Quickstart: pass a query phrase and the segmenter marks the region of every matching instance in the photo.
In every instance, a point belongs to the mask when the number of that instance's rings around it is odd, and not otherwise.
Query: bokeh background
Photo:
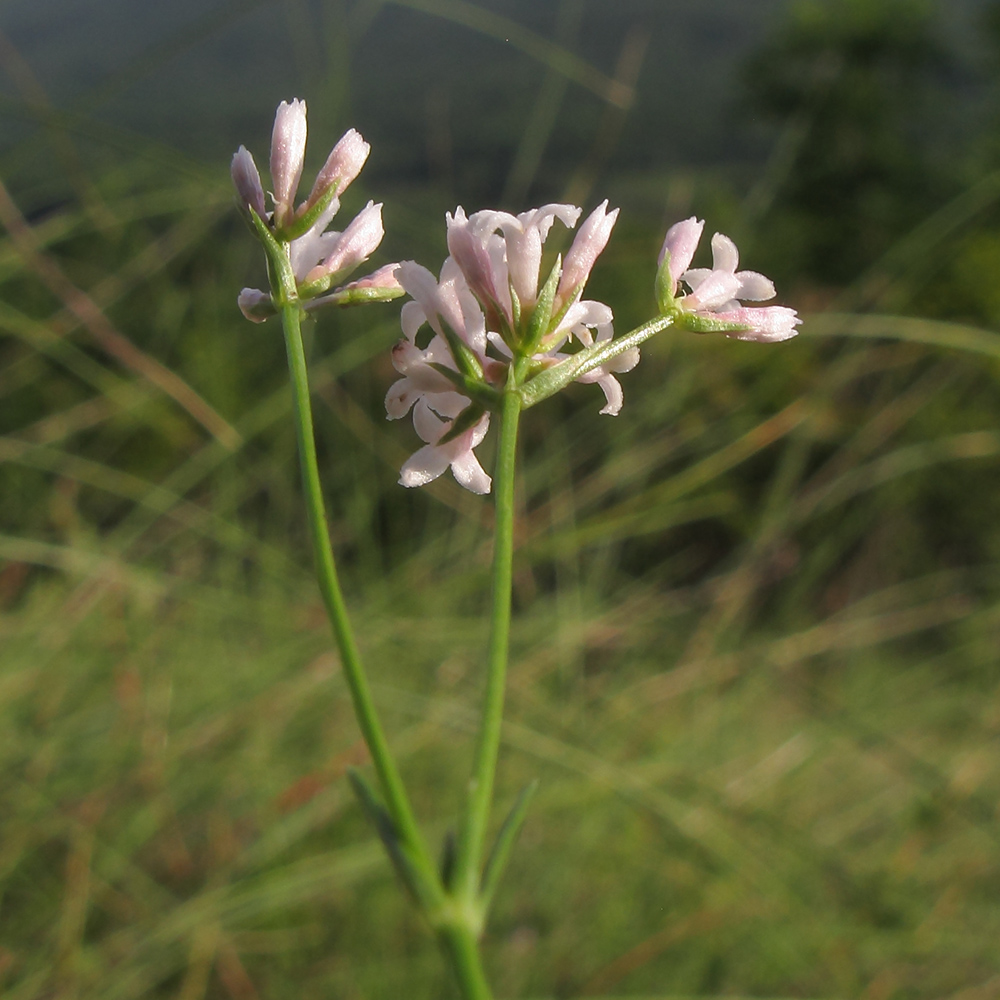
[[[1000,998],[1000,6],[980,0],[350,0],[3,0],[0,18],[0,988],[8,999],[439,998],[455,994],[430,938],[403,897],[343,778],[364,756],[311,576],[279,330],[245,323],[234,305],[238,288],[264,281],[262,255],[234,210],[227,166],[242,142],[264,163],[275,104],[298,95],[310,104],[310,170],[348,126],[357,126],[374,150],[343,211],[384,200],[387,235],[376,263],[410,257],[436,269],[444,255],[444,211],[611,199],[622,215],[588,293],[612,304],[620,332],[651,315],[654,262],[666,225],[695,213],[739,242],[745,266],[766,272],[807,319],[797,340],[774,347],[666,332],[645,346],[619,418],[599,417],[600,392],[577,385],[528,415],[523,439],[512,668],[499,806],[535,775],[542,783],[484,943],[500,997]],[[418,492],[396,487],[397,468],[418,443],[410,427],[383,420],[399,304],[321,317],[310,334],[318,433],[335,541],[379,702],[429,834],[439,842],[457,812],[481,678],[490,506],[445,478]]]

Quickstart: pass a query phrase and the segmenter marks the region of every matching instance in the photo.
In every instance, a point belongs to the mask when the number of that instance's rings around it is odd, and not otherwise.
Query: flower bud
[[[334,190],[334,197],[339,197],[359,174],[370,152],[370,146],[355,129],[351,129],[337,142],[318,175],[303,209],[307,209],[313,205],[333,186]]]
[[[305,101],[295,99],[290,103],[282,101],[277,110],[272,135],[270,166],[275,207],[275,225],[279,228],[290,222],[294,214],[293,203],[303,168],[307,131]]]
[[[556,297],[558,303],[563,304],[581,289],[586,282],[597,258],[606,246],[619,212],[618,208],[607,213],[608,200],[605,200],[585,221],[578,231],[565,259]]]
[[[253,322],[260,323],[264,321],[275,314],[275,308],[270,295],[258,289],[252,288],[243,288],[239,294],[238,299],[238,305],[245,318]]]
[[[231,176],[241,202],[245,206],[249,206],[262,219],[266,218],[264,195],[259,173],[252,156],[246,148],[241,145],[231,161]]]

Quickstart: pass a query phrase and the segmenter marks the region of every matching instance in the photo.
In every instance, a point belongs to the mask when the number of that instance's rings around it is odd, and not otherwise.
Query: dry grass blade
[[[567,78],[602,98],[609,103],[623,109],[629,108],[634,100],[634,86],[609,77],[591,64],[556,43],[542,37],[515,21],[466,0],[388,0],[393,4],[406,7],[448,20],[510,45],[562,74]]]
[[[114,327],[89,295],[74,285],[51,259],[38,250],[31,229],[11,198],[5,186],[0,181],[0,218],[27,264],[65,305],[107,353],[172,398],[212,435],[229,448],[236,448],[240,442],[239,432],[182,379],[155,359],[140,350]]]

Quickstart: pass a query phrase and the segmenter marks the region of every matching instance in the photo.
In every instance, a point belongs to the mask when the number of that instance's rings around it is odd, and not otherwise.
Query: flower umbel
[[[736,246],[729,237],[717,232],[712,238],[713,268],[689,268],[702,234],[704,222],[692,217],[672,226],[668,231],[660,255],[657,283],[661,312],[674,315],[676,323],[695,332],[721,332],[732,338],[769,343],[795,337],[800,320],[794,310],[783,306],[744,307],[739,300],[767,301],[776,295],[773,283],[763,275],[752,271],[737,271],[739,256]],[[681,281],[689,287],[691,293],[677,297]]]
[[[399,419],[412,410],[415,429],[427,444],[405,463],[400,481],[405,486],[425,485],[451,467],[457,481],[475,493],[489,492],[491,482],[472,453],[488,432],[490,410],[498,409],[502,393],[512,380],[528,379],[613,338],[612,310],[605,304],[580,298],[590,271],[609,238],[618,213],[603,203],[586,219],[566,256],[566,267],[557,258],[544,284],[539,288],[543,247],[555,219],[573,228],[583,211],[572,205],[552,204],[517,215],[487,209],[467,217],[461,206],[447,216],[449,255],[438,278],[413,261],[400,264],[395,277],[413,300],[404,306],[401,318],[404,338],[393,351],[393,365],[403,377],[391,387],[385,401],[389,419]],[[638,348],[629,349],[581,373],[572,380],[600,384],[607,402],[601,413],[617,415],[624,397],[614,373],[628,372],[639,360]],[[424,349],[417,345],[417,335],[425,323],[434,333]],[[562,350],[571,341],[579,346],[572,354]]]
[[[384,232],[381,215],[382,205],[369,202],[343,232],[326,231],[339,209],[339,197],[360,172],[370,151],[370,145],[352,128],[336,144],[318,174],[308,197],[296,208],[294,203],[303,168],[307,134],[305,101],[295,100],[279,104],[273,126],[270,159],[273,211],[268,213],[260,176],[252,155],[242,145],[232,159],[231,173],[243,211],[248,214],[274,263],[273,254],[281,253],[294,281],[296,298],[309,310],[325,305],[348,305],[360,302],[392,299],[404,293],[393,277],[393,268],[380,270],[348,284],[341,285],[378,248]],[[279,310],[281,295],[245,287],[237,300],[244,317],[261,323]]]

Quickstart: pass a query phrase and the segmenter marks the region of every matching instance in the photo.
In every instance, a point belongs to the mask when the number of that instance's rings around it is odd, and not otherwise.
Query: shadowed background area
[[[500,997],[771,997],[992,1000],[1000,995],[1000,180],[1000,5],[912,0],[289,0],[155,3],[6,0],[0,10],[0,991],[9,999],[447,998],[453,986],[348,791],[344,771],[365,759],[311,574],[280,330],[239,316],[237,290],[265,282],[263,257],[235,211],[227,167],[241,142],[265,165],[274,106],[295,96],[309,101],[308,175],[351,125],[373,144],[366,170],[345,197],[342,221],[370,198],[385,202],[386,237],[374,264],[412,257],[437,271],[445,252],[443,212],[568,200],[589,210],[606,197],[623,212],[587,293],[612,305],[620,333],[650,317],[656,255],[668,224],[693,214],[736,239],[746,267],[766,272],[806,319],[798,339],[773,347],[665,332],[644,346],[619,418],[599,417],[600,391],[578,384],[526,415],[509,707],[498,793],[500,814],[532,776],[542,781],[486,936],[486,962]],[[384,421],[399,304],[320,316],[310,333],[317,430],[335,544],[381,710],[430,837],[439,844],[456,814],[479,697],[491,508],[446,477],[417,492],[396,486],[399,465],[418,444],[410,426]]]

